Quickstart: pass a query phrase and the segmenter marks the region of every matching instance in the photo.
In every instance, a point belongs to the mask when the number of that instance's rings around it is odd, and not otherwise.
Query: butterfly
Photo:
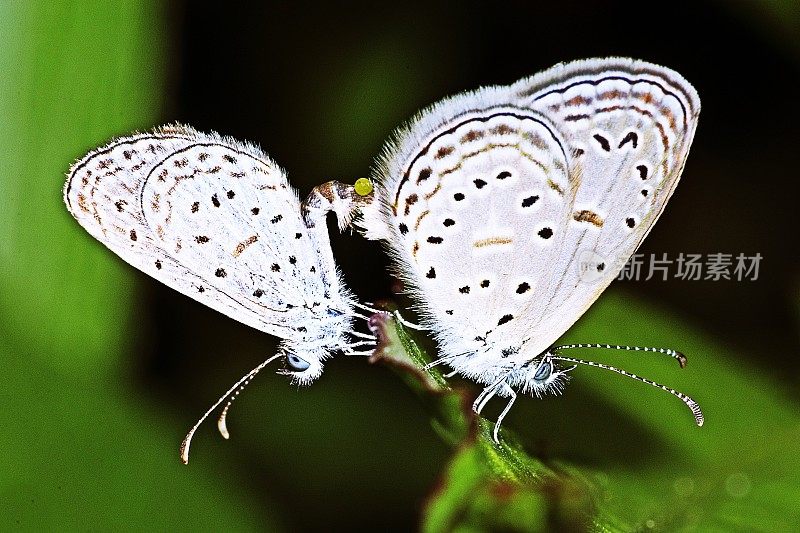
[[[252,378],[273,360],[283,359],[285,367],[281,372],[298,384],[308,385],[322,374],[324,361],[336,350],[351,354],[370,354],[364,349],[374,345],[374,336],[355,331],[355,318],[369,318],[356,311],[362,307],[346,287],[333,258],[325,218],[333,210],[343,228],[372,197],[369,181],[356,187],[332,181],[315,188],[303,204],[287,180],[285,172],[256,146],[213,134],[203,134],[181,124],[117,139],[79,159],[70,169],[64,189],[64,200],[71,214],[94,237],[128,263],[179,292],[253,328],[283,339],[277,353],[246,374],[205,413],[183,440],[180,451],[183,462],[188,463],[189,447],[195,431],[210,413],[228,398],[217,425],[227,439],[226,416],[231,403]]]
[[[701,102],[695,90],[678,72],[646,62],[619,57],[564,63],[508,86],[487,87],[444,100],[419,113],[407,126],[400,128],[386,145],[374,172],[375,198],[362,212],[365,237],[384,241],[398,273],[418,305],[422,325],[434,333],[442,356],[431,364],[448,364],[456,373],[486,386],[472,405],[478,414],[494,395],[510,399],[495,424],[494,437],[518,394],[560,393],[577,364],[598,367],[656,386],[684,401],[700,426],[704,419],[697,402],[678,391],[614,367],[565,355],[572,348],[609,348],[663,353],[685,366],[686,358],[676,350],[592,344],[556,346],[552,345],[582,315],[614,279],[654,225],[677,186],[697,125]]]

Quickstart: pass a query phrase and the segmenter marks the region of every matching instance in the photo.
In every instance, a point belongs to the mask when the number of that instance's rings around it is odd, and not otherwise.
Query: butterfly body
[[[560,391],[570,369],[560,371],[548,349],[588,308],[616,276],[650,230],[675,189],[693,137],[700,106],[696,91],[676,72],[642,61],[614,58],[565,63],[506,87],[491,87],[450,98],[421,113],[387,145],[375,176],[378,201],[364,215],[366,237],[384,240],[401,277],[417,302],[423,325],[433,332],[441,348],[441,360],[463,375],[487,386],[495,394],[512,397],[514,389],[538,394]]]

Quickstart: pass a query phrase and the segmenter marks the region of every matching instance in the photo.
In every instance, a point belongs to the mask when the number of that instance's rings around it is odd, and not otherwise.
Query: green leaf
[[[512,410],[498,446],[491,440],[492,422],[471,415],[471,394],[451,387],[438,372],[421,370],[430,359],[402,328],[391,322],[383,325],[383,344],[375,356],[395,368],[417,393],[430,399],[434,429],[455,452],[425,508],[422,525],[426,531],[485,530],[541,531],[562,528],[604,531],[655,530],[752,530],[789,531],[800,519],[800,419],[795,401],[783,393],[779,385],[740,361],[746,360],[659,308],[639,302],[612,289],[581,323],[571,330],[564,342],[606,342],[678,347],[690,356],[688,368],[681,371],[673,360],[641,352],[589,351],[582,356],[626,368],[692,392],[705,411],[706,424],[699,429],[682,402],[654,388],[597,368],[580,367],[573,372],[573,383],[563,397],[540,401],[517,401],[515,408],[536,406],[534,428],[556,443],[546,456],[529,453],[521,443],[531,439],[518,438],[507,429],[523,418]],[[628,338],[634,330],[648,333],[637,343]]]
[[[69,215],[60,197],[67,169],[74,160],[111,137],[160,123],[159,112],[164,90],[164,22],[157,1],[129,0],[117,2],[61,3],[38,1],[0,3],[0,151],[4,155],[0,178],[0,263],[4,266],[0,278],[0,359],[5,379],[0,391],[0,510],[0,528],[7,530],[251,530],[277,527],[268,502],[254,502],[240,488],[231,464],[218,464],[204,471],[200,465],[182,466],[177,453],[184,426],[128,386],[127,353],[137,332],[130,329],[135,291],[131,270],[86,234]]]

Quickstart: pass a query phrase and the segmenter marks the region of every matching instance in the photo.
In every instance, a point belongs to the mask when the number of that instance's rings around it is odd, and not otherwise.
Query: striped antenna
[[[697,426],[702,426],[704,422],[704,417],[698,404],[690,397],[678,391],[648,379],[609,365],[580,359],[557,355],[552,357],[553,360],[564,361],[605,369],[639,381],[658,388],[678,398],[686,404],[693,414],[696,422]]]
[[[227,439],[229,436],[225,423],[226,416],[229,408],[232,403],[246,385],[266,366],[274,360],[282,356],[282,354],[278,354],[269,358],[249,372],[232,386],[218,401],[213,404],[189,431],[180,446],[180,454],[181,460],[184,464],[188,464],[189,458],[189,450],[192,439],[197,429],[202,423],[221,403],[230,398],[223,411],[218,422],[218,428],[223,437]]]
[[[594,343],[580,343],[576,344],[572,344],[553,347],[550,351],[555,353],[563,349],[590,348],[611,349],[616,350],[653,352],[667,355],[677,360],[681,368],[685,368],[688,360],[684,354],[673,349],[648,347],[617,345]]]

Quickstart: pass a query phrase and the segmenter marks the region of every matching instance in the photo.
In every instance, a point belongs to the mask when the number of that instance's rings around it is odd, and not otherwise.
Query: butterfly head
[[[554,360],[548,351],[540,357],[523,366],[518,375],[519,384],[523,392],[529,392],[539,397],[547,393],[560,394],[569,379],[568,373],[575,367],[564,368],[560,368]]]

